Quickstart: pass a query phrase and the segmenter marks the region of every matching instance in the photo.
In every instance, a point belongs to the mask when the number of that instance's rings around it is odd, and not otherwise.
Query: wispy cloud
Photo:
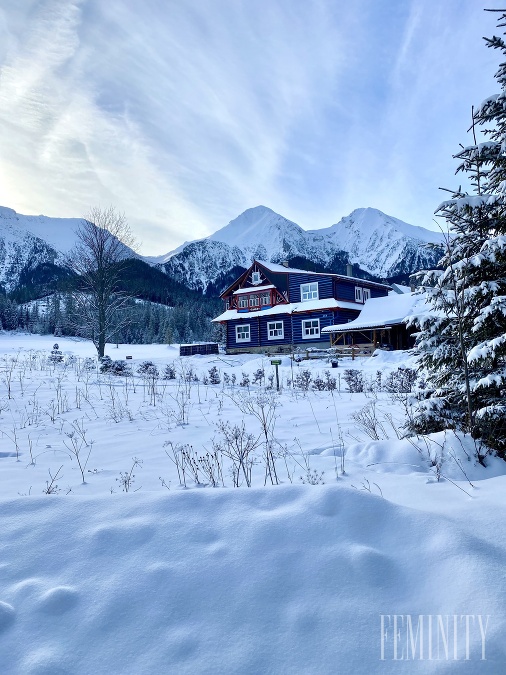
[[[125,212],[147,254],[161,254],[185,240],[207,235],[248,207],[263,203],[307,227],[327,226],[357,206],[374,206],[416,224],[429,225],[440,182],[452,183],[452,152],[463,138],[471,97],[488,95],[494,69],[479,37],[493,27],[480,8],[461,0],[414,2],[377,0],[337,3],[326,0],[228,0],[171,2],[112,0],[4,0],[0,9],[0,203],[22,212],[79,217],[93,205],[113,204]],[[482,78],[485,64],[491,77]]]

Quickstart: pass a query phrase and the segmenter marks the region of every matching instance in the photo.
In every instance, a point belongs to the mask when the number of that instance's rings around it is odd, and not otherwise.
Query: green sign
[[[280,360],[271,360],[271,365],[281,365],[282,361]]]

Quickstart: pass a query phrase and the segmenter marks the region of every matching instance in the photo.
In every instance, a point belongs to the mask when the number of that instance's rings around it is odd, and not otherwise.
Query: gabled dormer
[[[264,267],[255,260],[250,268],[229,287],[223,292],[221,296],[225,303],[227,309],[235,309],[241,312],[257,311],[271,307],[275,305],[288,302],[286,298],[267,275]]]

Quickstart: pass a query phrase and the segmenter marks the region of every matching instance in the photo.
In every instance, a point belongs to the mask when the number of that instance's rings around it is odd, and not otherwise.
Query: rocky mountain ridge
[[[378,279],[400,279],[419,269],[435,266],[441,254],[442,234],[416,227],[371,208],[358,209],[328,228],[317,230],[306,230],[265,206],[259,206],[247,210],[221,229],[204,239],[187,242],[173,251],[158,257],[133,256],[161,270],[172,279],[192,290],[197,290],[210,295],[216,295],[256,258],[278,263],[287,260],[295,267],[344,273],[348,262],[354,264],[357,274]],[[11,292],[26,278],[36,279],[40,269],[56,273],[63,268],[65,255],[75,243],[75,231],[82,219],[76,218],[67,219],[42,216],[24,216],[7,207],[0,207],[0,284],[6,292]]]
[[[371,208],[357,209],[337,223],[328,228],[317,230],[306,230],[263,205],[247,210],[223,228],[204,239],[186,243],[156,260],[168,274],[193,287],[204,291],[215,286],[228,270],[248,267],[254,258],[278,263],[288,259],[293,266],[344,273],[348,263],[353,264],[358,272],[375,279],[406,279],[412,272],[435,266],[442,254],[443,236],[439,233],[416,227]]]

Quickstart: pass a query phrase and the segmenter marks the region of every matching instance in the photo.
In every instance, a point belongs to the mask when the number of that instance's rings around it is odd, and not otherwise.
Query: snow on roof
[[[211,321],[218,322],[244,318],[254,318],[258,316],[267,316],[283,314],[289,314],[304,313],[309,311],[343,309],[349,309],[360,310],[363,304],[335,300],[333,297],[327,299],[313,300],[304,302],[280,304],[264,309],[253,311],[238,311],[234,309],[227,310]]]
[[[359,317],[349,323],[330,326],[322,329],[322,333],[332,333],[395,325],[403,323],[405,318],[416,311],[420,312],[425,301],[425,296],[421,294],[415,294],[411,293],[401,294],[393,293],[385,297],[375,298],[367,300]]]
[[[391,286],[394,292],[397,293],[402,294],[411,293],[411,287],[409,286],[401,285],[403,284],[392,283]]]
[[[363,284],[370,284],[383,287],[390,288],[390,285],[349,276],[336,274],[337,273],[316,272],[294,268],[286,267],[283,265],[273,263],[257,259],[256,262],[272,272],[274,272],[308,274],[322,276],[331,276],[343,279],[347,279],[362,283]]]
[[[256,286],[246,288],[242,288],[234,291],[233,294],[235,295],[261,291],[267,290],[275,288],[275,286],[271,284],[270,285]]]

